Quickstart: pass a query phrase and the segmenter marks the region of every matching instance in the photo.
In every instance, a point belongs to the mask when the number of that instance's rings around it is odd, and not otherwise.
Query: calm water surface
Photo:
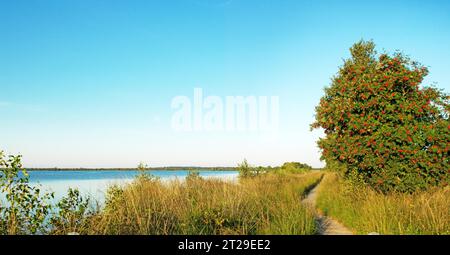
[[[67,193],[68,188],[78,188],[83,195],[87,195],[102,203],[108,186],[115,184],[120,185],[126,184],[133,180],[139,172],[137,171],[115,170],[104,170],[98,171],[84,170],[78,171],[74,170],[66,171],[29,171],[30,181],[30,185],[41,185],[43,190],[50,191],[55,193],[55,202]],[[146,172],[163,180],[177,179],[182,180],[188,175],[189,171],[185,170],[167,171],[169,170],[153,170]],[[236,179],[238,173],[235,171],[199,171],[200,176],[207,178],[218,178],[231,181]]]

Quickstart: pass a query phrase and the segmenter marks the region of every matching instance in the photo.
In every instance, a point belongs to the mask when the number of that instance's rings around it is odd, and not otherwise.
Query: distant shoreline
[[[182,170],[195,171],[237,171],[237,167],[194,167],[190,166],[192,167],[157,167],[147,168],[144,170],[149,171],[156,171],[160,170],[169,171],[178,171]],[[135,168],[24,168],[28,171],[136,171],[139,169]]]

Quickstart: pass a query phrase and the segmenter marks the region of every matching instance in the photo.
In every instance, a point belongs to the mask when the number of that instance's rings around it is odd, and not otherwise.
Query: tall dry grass
[[[394,193],[386,195],[376,192],[368,187],[347,182],[334,173],[327,173],[319,189],[318,206],[325,214],[330,215],[340,221],[360,234],[366,234],[372,232],[377,232],[383,234],[450,234],[450,188],[437,188],[427,191],[418,192],[414,194],[410,194]]]
[[[156,179],[145,177],[140,177],[124,188],[112,187],[108,193],[105,208],[90,218],[85,228],[81,232],[85,234],[159,234],[163,235],[176,234],[314,234],[316,230],[313,213],[301,205],[301,194],[321,177],[321,173],[292,174],[288,173],[280,174],[271,173],[252,178],[240,179],[238,183],[209,179],[204,179],[194,176],[183,182],[177,181],[163,182]]]

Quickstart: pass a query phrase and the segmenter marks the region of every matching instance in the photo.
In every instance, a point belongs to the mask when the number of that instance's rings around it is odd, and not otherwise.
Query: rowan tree
[[[315,121],[311,128],[323,128],[326,136],[318,141],[318,145],[322,152],[322,158],[328,163],[337,162],[344,166],[346,176],[356,176],[377,189],[385,192],[394,190],[405,192],[410,192],[438,185],[448,185],[450,173],[450,124],[449,120],[450,104],[450,97],[441,90],[431,86],[421,86],[422,81],[428,73],[428,69],[417,62],[411,60],[402,53],[388,54],[377,54],[373,41],[360,41],[352,46],[350,58],[344,61],[338,72],[332,79],[331,86],[325,88],[325,93],[316,109]]]

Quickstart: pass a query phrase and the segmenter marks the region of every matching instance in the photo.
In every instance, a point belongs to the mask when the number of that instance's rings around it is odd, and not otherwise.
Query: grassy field
[[[322,174],[312,172],[299,174],[283,173],[270,173],[255,177],[241,179],[235,183],[218,180],[206,180],[194,175],[189,177],[186,182],[172,181],[168,183],[153,178],[143,177],[138,178],[131,184],[122,189],[114,187],[109,190],[105,208],[84,220],[82,224],[67,228],[59,228],[53,233],[61,234],[75,231],[84,234],[203,234],[315,234],[316,230],[313,212],[303,207],[300,202],[304,192],[318,181]]]
[[[366,186],[352,184],[342,179],[335,173],[327,173],[324,178],[319,189],[319,194],[317,204],[320,210],[336,219],[359,234],[366,234],[372,232],[377,232],[383,234],[450,234],[450,187],[438,189],[437,188],[412,194],[406,194],[394,193],[386,195],[378,193]]]
[[[162,235],[185,234],[205,235],[228,234],[248,235],[256,234],[308,235],[319,233],[315,218],[315,208],[308,208],[301,203],[302,199],[312,187],[319,183],[317,202],[317,209],[343,224],[357,234],[366,234],[373,232],[384,234],[450,234],[450,187],[442,188],[434,188],[412,194],[402,193],[382,194],[363,184],[356,184],[342,178],[336,173],[325,171],[314,171],[292,167],[280,167],[267,171],[263,167],[254,172],[247,164],[243,164],[240,171],[241,177],[234,181],[201,178],[198,173],[193,172],[183,181],[165,181],[143,173],[131,183],[122,187],[112,186],[108,190],[104,204],[90,210],[88,201],[75,190],[69,190],[68,195],[59,201],[56,206],[50,206],[47,202],[49,197],[26,185],[27,178],[18,179],[11,174],[8,178],[4,177],[2,190],[10,192],[13,203],[0,205],[0,234],[67,234],[71,232],[93,235],[101,234],[114,235],[135,234],[142,235],[153,234]],[[3,168],[4,173],[11,172],[14,168]]]

